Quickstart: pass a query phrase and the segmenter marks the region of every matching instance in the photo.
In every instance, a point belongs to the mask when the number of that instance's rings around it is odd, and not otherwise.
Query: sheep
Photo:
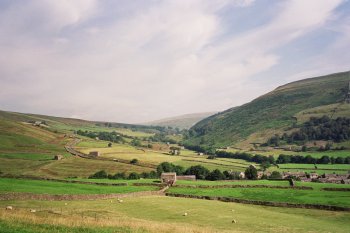
[[[187,216],[188,215],[186,211],[183,215],[183,216]]]
[[[63,204],[66,206],[67,206],[67,203]]]
[[[233,209],[230,211],[234,212],[236,210]]]
[[[32,213],[36,213],[36,210],[34,209],[30,209],[31,214]]]
[[[232,223],[236,223],[238,222],[234,219],[233,218]]]
[[[12,206],[8,206],[7,205],[6,210],[13,210],[13,207]]]
[[[119,203],[123,203],[123,200],[119,199],[121,200],[118,200]]]

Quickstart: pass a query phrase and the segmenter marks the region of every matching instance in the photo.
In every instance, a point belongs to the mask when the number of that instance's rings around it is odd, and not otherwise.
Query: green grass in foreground
[[[199,188],[189,188],[173,187],[167,191],[173,193],[184,194],[188,194],[202,196],[210,196],[231,197],[240,199],[251,200],[269,201],[273,202],[307,204],[316,204],[331,205],[345,207],[350,207],[350,192],[340,191],[331,191],[309,190],[276,189],[262,188],[213,188],[209,189]]]
[[[25,233],[36,233],[40,232],[45,233],[45,232],[50,233],[60,233],[64,232],[77,233],[121,233],[136,232],[127,227],[80,227],[82,226],[75,227],[71,227],[59,225],[47,224],[38,224],[28,223],[16,221],[5,221],[0,219],[0,233],[19,233],[17,232]]]
[[[95,194],[118,193],[127,193],[140,191],[155,190],[157,189],[157,187],[145,186],[140,187],[136,186],[101,186],[89,184],[82,184],[68,183],[49,181],[28,180],[22,179],[18,179],[0,178],[0,193],[9,192],[22,192],[42,194],[44,193],[49,194]]]

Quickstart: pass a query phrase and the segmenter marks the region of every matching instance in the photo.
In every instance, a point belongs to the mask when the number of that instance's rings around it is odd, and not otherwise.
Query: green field
[[[249,232],[350,232],[350,212],[337,212],[317,210],[271,207],[240,204],[182,198],[160,197],[140,197],[136,198],[124,198],[124,204],[112,203],[108,200],[88,201],[69,201],[67,206],[64,202],[54,201],[0,201],[0,207],[11,205],[16,209],[28,210],[30,208],[40,211],[34,214],[28,214],[28,212],[15,211],[10,213],[0,209],[0,216],[3,225],[10,224],[18,229],[22,229],[28,225],[28,229],[46,229],[41,232],[52,232],[39,224],[51,224],[64,230],[66,226],[75,227],[68,232],[95,232],[94,228],[98,226],[101,232],[110,232],[107,227],[116,227],[116,233],[122,226],[134,232]],[[77,231],[79,227],[88,228],[84,231]],[[232,224],[233,218],[238,223]],[[29,225],[34,222],[40,225]],[[182,215],[188,212],[188,216]]]
[[[333,191],[307,190],[281,189],[255,188],[191,188],[173,187],[168,191],[171,193],[184,194],[188,194],[201,196],[226,197],[230,197],[247,200],[255,200],[286,203],[311,204],[331,205],[343,207],[350,207],[350,192],[342,191]]]
[[[146,186],[101,186],[90,184],[83,184],[69,183],[49,181],[19,179],[0,178],[0,193],[19,192],[31,193],[42,194],[95,194],[118,193],[127,193],[141,191],[156,190],[158,187]]]

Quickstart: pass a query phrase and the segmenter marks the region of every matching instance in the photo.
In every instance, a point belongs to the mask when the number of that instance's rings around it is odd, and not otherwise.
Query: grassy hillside
[[[149,125],[160,126],[164,126],[182,129],[188,129],[203,119],[215,114],[217,112],[207,112],[205,113],[201,113],[187,114],[179,116],[177,116],[169,118],[162,119],[146,123],[144,124]]]
[[[328,106],[328,112],[327,107],[323,107],[322,112],[323,115],[332,115],[332,109],[329,105],[342,102],[348,89],[349,76],[349,72],[343,72],[325,76],[307,79],[295,82],[279,87],[273,91],[262,96],[248,103],[217,114],[201,121],[191,128],[187,138],[186,143],[192,145],[196,145],[220,147],[232,145],[245,140],[250,137],[250,142],[253,142],[260,139],[258,135],[264,135],[266,138],[288,127],[297,122],[297,118],[305,117],[305,113],[314,112],[316,107],[323,106]],[[341,107],[339,112],[348,113],[347,108]]]

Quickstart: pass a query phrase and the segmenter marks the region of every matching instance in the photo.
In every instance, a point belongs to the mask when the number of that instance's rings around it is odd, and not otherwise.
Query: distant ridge
[[[164,126],[165,126],[182,129],[188,129],[203,119],[213,115],[217,113],[218,112],[206,112],[202,113],[199,113],[187,114],[171,117],[158,120],[144,123],[142,123],[143,125]]]

